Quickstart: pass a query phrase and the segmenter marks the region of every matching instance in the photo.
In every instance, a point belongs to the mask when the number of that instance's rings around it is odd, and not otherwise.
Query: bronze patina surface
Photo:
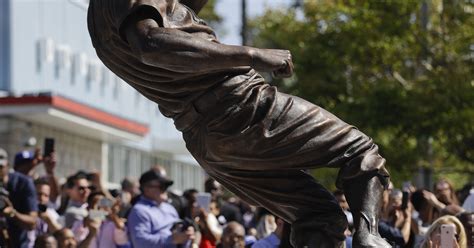
[[[278,92],[277,88],[268,85],[256,71],[268,71],[279,77],[292,76],[293,66],[290,52],[286,50],[264,49],[240,46],[232,46],[219,43],[214,32],[197,14],[207,1],[149,0],[90,0],[88,26],[92,41],[99,57],[106,66],[147,98],[157,103],[161,112],[175,121],[176,128],[182,132],[188,149],[207,173],[247,202],[264,207],[292,224],[292,242],[295,247],[342,247],[347,221],[334,196],[302,170],[323,167],[341,168],[336,183],[339,188],[344,189],[353,214],[357,231],[354,235],[353,247],[391,247],[378,235],[377,226],[381,195],[389,177],[384,165],[385,161],[378,153],[378,148],[369,137],[318,106],[297,97]]]

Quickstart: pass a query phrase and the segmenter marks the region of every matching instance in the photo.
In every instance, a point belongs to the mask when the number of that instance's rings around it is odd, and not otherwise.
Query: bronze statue
[[[99,57],[107,67],[149,99],[157,103],[162,114],[174,120],[177,129],[182,132],[188,149],[208,174],[244,200],[252,204],[262,206],[292,224],[292,242],[295,247],[340,247],[343,243],[347,221],[334,196],[303,171],[310,168],[332,167],[340,168],[336,186],[344,190],[352,211],[357,231],[354,235],[353,247],[391,247],[378,233],[377,226],[382,193],[390,178],[384,166],[385,161],[378,153],[378,148],[369,137],[318,106],[297,97],[278,92],[276,88],[267,84],[255,70],[271,72],[276,76],[286,77],[294,73],[290,51],[226,45],[219,43],[213,30],[196,15],[208,0],[91,0],[88,15],[88,25],[93,44]]]

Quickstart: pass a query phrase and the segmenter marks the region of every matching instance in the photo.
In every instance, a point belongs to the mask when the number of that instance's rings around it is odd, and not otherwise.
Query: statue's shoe
[[[359,233],[361,234],[355,233],[355,234],[352,241],[352,247],[355,248],[392,248],[392,244],[391,246],[386,240],[379,236],[374,235],[367,232],[368,233]]]

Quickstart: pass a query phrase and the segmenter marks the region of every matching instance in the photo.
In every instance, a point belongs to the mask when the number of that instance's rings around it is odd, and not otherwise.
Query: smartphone
[[[206,212],[210,212],[210,210],[211,194],[209,193],[199,192],[197,196],[196,197],[196,201],[199,206],[199,207],[203,208]]]
[[[442,224],[441,227],[441,237],[440,235],[441,247],[444,248],[454,248],[455,234],[455,225],[453,224]]]
[[[99,207],[103,207],[110,208],[113,206],[113,202],[109,199],[107,198],[104,198],[100,199],[99,203]]]
[[[106,211],[100,210],[90,209],[89,212],[88,218],[96,220],[104,221],[106,218],[108,214]]]
[[[403,210],[407,209],[408,205],[409,196],[409,192],[407,191],[403,191],[402,200],[401,209]]]
[[[43,204],[38,204],[38,209],[40,213],[43,213],[47,211],[47,206]]]
[[[183,229],[184,225],[184,221],[183,220],[179,220],[173,223],[171,228],[169,229],[173,232],[176,231],[181,231]]]
[[[44,143],[44,149],[43,156],[50,156],[53,151],[54,153],[55,147],[55,139],[53,138],[45,138]]]
[[[412,187],[412,185],[411,181],[405,181],[403,182],[402,191],[407,191],[409,192]]]

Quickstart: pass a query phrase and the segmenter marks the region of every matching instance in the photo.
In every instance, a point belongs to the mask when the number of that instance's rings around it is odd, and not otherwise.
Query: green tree
[[[199,15],[201,17],[206,20],[209,24],[210,25],[216,28],[218,27],[218,26],[222,21],[222,17],[215,12],[215,8],[217,0],[209,0],[206,5],[202,10]]]
[[[469,0],[461,1],[435,0],[429,1],[369,0],[365,1],[345,0],[315,0],[306,1],[301,11],[270,9],[262,16],[252,20],[253,46],[291,49],[295,64],[295,75],[292,79],[274,81],[281,90],[303,97],[331,111],[347,122],[355,125],[375,140],[387,162],[392,177],[396,183],[410,179],[422,167],[434,172],[435,177],[450,177],[460,186],[468,180],[474,180],[474,2]],[[333,179],[326,181],[324,176],[336,172],[323,170],[317,178],[324,184],[333,183]]]

